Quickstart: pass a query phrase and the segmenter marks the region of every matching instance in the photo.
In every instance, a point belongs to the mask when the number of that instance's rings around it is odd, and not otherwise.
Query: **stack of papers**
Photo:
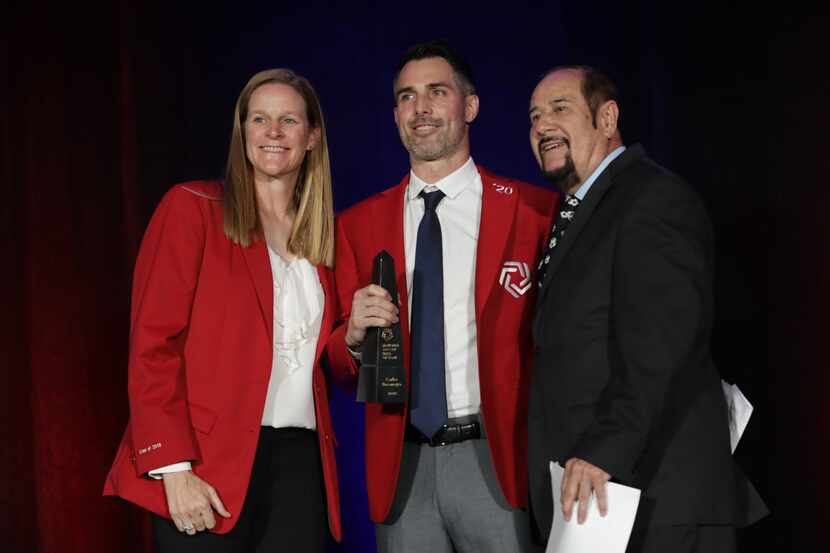
[[[729,384],[722,380],[721,382],[727,404],[731,446],[731,451],[734,452],[741,437],[747,425],[753,411],[753,407],[741,391],[736,384]]]

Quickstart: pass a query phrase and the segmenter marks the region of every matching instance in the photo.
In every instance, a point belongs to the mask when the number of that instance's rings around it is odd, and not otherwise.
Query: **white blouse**
[[[288,264],[269,246],[268,250],[274,285],[273,320],[273,356],[271,372],[262,421],[263,425],[275,427],[295,427],[316,429],[316,422],[312,389],[312,376],[324,302],[324,295],[316,268],[306,259],[296,258]]]

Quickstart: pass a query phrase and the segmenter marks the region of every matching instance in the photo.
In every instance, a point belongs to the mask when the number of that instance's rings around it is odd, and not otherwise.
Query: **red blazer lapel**
[[[400,300],[399,305],[399,316],[404,345],[404,358],[408,367],[409,334],[408,323],[408,301],[404,239],[404,202],[409,180],[408,173],[398,186],[383,192],[384,200],[373,205],[372,218],[376,225],[375,231],[378,238],[375,242],[380,245],[376,251],[371,252],[371,260],[383,248],[394,258],[397,288]]]
[[[248,247],[240,247],[255,288],[263,320],[266,326],[269,338],[273,341],[273,279],[265,240],[256,240]]]
[[[508,181],[495,177],[482,167],[478,167],[482,182],[482,204],[476,260],[475,291],[476,316],[478,325],[482,324],[480,317],[486,300],[489,296],[493,286],[497,285],[504,258],[503,254],[512,230],[512,224],[517,203],[518,189],[510,186]]]
[[[315,358],[315,362],[319,362],[320,357],[323,350],[328,339],[335,315],[335,307],[336,303],[334,282],[333,281],[331,270],[327,267],[323,265],[318,265],[317,270],[318,274],[324,294],[324,305],[320,330],[317,342]]]

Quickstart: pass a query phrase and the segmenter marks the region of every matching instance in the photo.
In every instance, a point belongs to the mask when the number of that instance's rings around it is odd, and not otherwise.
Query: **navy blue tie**
[[[412,357],[411,424],[430,439],[447,421],[445,370],[443,287],[442,241],[441,226],[435,209],[445,195],[439,190],[431,192],[423,192],[419,195],[424,199],[425,212],[418,228],[413,286],[411,325]]]

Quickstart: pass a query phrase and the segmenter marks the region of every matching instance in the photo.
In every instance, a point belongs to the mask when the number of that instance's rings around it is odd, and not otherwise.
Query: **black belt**
[[[476,421],[472,421],[462,424],[446,424],[441,427],[431,439],[425,436],[411,424],[407,424],[405,435],[405,440],[412,443],[427,444],[433,447],[446,445],[461,442],[472,439],[479,439],[483,437],[482,428],[480,422]]]

